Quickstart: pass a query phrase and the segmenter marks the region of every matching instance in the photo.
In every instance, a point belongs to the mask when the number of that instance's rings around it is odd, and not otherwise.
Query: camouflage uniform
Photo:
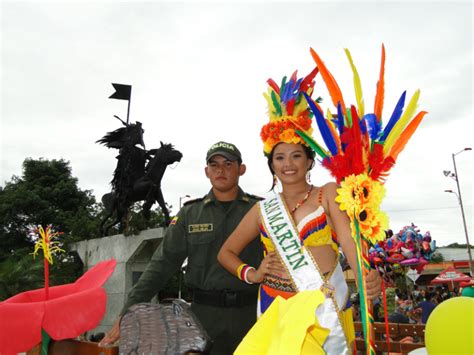
[[[225,241],[258,199],[257,197],[245,193],[239,188],[237,199],[230,202],[218,202],[211,190],[205,197],[187,202],[179,212],[166,231],[163,240],[140,279],[130,292],[122,313],[132,304],[149,301],[157,292],[163,288],[167,281],[181,266],[187,257],[188,261],[184,282],[193,293],[192,309],[214,342],[211,354],[231,354],[235,348],[256,320],[257,285],[247,284],[225,270],[217,261],[217,254]],[[258,268],[263,254],[263,248],[258,237],[240,254],[242,261]]]

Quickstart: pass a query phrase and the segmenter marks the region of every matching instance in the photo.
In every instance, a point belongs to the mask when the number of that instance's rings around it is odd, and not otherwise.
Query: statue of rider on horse
[[[118,149],[117,164],[111,183],[112,191],[102,196],[102,202],[107,212],[100,225],[101,235],[105,236],[110,228],[120,223],[119,232],[123,231],[131,205],[138,201],[145,201],[142,206],[142,212],[147,220],[150,216],[150,208],[157,201],[165,218],[165,224],[169,225],[170,219],[169,212],[166,206],[161,189],[161,181],[167,166],[181,160],[182,154],[170,144],[163,144],[157,149],[146,150],[143,138],[144,131],[140,122],[130,124],[115,116],[122,122],[123,126],[107,134],[96,142],[111,148]],[[107,220],[113,216],[115,217],[112,222],[106,224]]]

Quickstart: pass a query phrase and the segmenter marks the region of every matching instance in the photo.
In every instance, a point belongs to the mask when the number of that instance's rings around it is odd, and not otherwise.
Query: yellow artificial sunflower
[[[356,232],[354,222],[355,218],[359,225],[360,232],[364,237],[372,242],[379,240],[383,240],[385,236],[384,230],[388,228],[388,218],[385,213],[381,212],[379,208],[382,200],[385,194],[385,188],[380,182],[372,180],[366,173],[357,175],[352,174],[346,177],[341,183],[341,187],[337,189],[338,195],[335,200],[340,204],[340,209],[348,212],[351,222],[351,229],[354,236]]]
[[[365,172],[364,174],[354,175],[353,174],[346,177],[341,183],[341,187],[337,189],[338,195],[336,198],[336,202],[340,203],[340,209],[344,211],[352,211],[356,214],[360,213],[361,210],[368,207],[371,208],[378,208],[385,194],[385,188],[380,182],[372,180]]]
[[[359,225],[359,229],[364,238],[368,240],[373,244],[374,244],[378,241],[385,239],[385,230],[389,228],[388,222],[388,218],[386,214],[378,209],[374,209],[367,207],[362,210],[357,217],[357,221]]]

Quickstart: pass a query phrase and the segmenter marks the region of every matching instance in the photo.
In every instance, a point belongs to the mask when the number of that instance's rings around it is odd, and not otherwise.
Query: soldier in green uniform
[[[219,141],[207,151],[205,172],[213,187],[205,197],[186,202],[166,231],[162,242],[156,251],[142,276],[130,292],[121,314],[124,314],[128,307],[139,302],[148,302],[165,285],[167,281],[181,266],[187,257],[188,262],[184,281],[192,293],[192,309],[213,341],[211,354],[231,354],[244,336],[256,321],[257,285],[244,283],[226,270],[217,262],[217,255],[224,242],[258,199],[242,191],[238,184],[240,176],[246,172],[246,166],[242,162],[241,153],[234,144]],[[256,237],[255,242],[251,244],[241,253],[242,260],[251,265],[259,265],[263,254],[263,247]],[[119,337],[119,321],[116,321],[112,329],[99,345],[104,346],[115,342]]]

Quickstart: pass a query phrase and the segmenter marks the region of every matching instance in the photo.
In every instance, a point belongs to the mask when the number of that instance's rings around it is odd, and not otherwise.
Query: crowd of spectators
[[[388,321],[396,323],[426,324],[427,321],[431,313],[436,307],[440,303],[452,297],[455,297],[459,295],[458,289],[455,286],[452,291],[446,286],[438,286],[435,288],[419,288],[416,284],[413,289],[403,292],[398,289],[395,289],[395,309],[388,315]],[[380,317],[379,307],[375,316],[379,321],[383,321],[383,317]]]

